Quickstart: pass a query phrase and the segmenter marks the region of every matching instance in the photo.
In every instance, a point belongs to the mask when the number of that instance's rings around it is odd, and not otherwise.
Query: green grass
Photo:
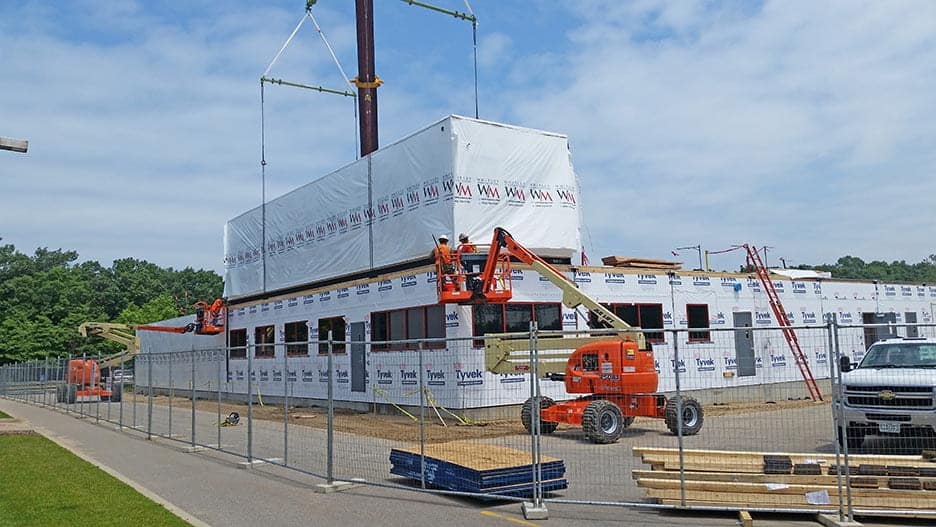
[[[0,411],[0,419],[11,419],[11,416],[10,416],[2,411]]]
[[[190,525],[135,490],[42,436],[11,436],[0,436],[0,525],[13,527],[66,525],[70,527],[95,527],[137,525],[142,526],[186,526]]]

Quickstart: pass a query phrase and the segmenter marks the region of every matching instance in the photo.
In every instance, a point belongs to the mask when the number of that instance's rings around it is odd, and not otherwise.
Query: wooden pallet
[[[651,466],[651,470],[634,470],[632,474],[638,485],[646,490],[649,498],[658,503],[681,506],[683,497],[686,505],[718,506],[736,510],[761,509],[836,511],[839,503],[839,477],[834,472],[835,456],[830,454],[683,450],[684,467],[681,476],[679,468],[679,450],[673,449],[634,447],[634,454]],[[871,510],[885,516],[888,510],[936,511],[936,474],[932,470],[936,464],[919,456],[854,455],[849,458],[853,476],[850,491],[853,508]],[[786,473],[775,474],[764,471],[775,467],[788,468]],[[859,468],[870,475],[857,476]],[[801,464],[799,473],[792,473]],[[843,474],[842,483],[847,482]]]

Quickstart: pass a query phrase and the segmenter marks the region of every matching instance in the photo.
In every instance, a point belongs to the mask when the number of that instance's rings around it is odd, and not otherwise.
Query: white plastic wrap
[[[338,277],[426,257],[432,250],[434,236],[447,232],[454,244],[457,233],[467,232],[476,243],[487,243],[494,227],[503,226],[532,249],[543,254],[570,257],[580,249],[578,190],[565,136],[455,116],[450,116],[404,139],[272,201],[227,222],[225,229],[225,295],[233,298]],[[261,249],[265,241],[266,255]]]

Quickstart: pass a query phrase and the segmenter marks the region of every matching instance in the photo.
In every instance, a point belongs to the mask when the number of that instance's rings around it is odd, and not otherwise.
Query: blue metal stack
[[[427,484],[437,488],[470,493],[520,497],[531,496],[533,491],[533,471],[528,452],[478,443],[453,442],[425,446],[425,479]],[[391,473],[418,481],[420,480],[420,453],[417,447],[412,449],[392,449],[390,455]],[[568,482],[564,478],[565,468],[563,460],[544,456],[542,462],[542,476],[544,493],[568,488]]]

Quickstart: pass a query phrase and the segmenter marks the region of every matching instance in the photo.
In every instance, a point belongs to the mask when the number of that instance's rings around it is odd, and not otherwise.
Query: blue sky
[[[568,134],[583,188],[587,252],[594,259],[609,254],[669,257],[673,247],[698,244],[714,250],[745,242],[769,245],[789,263],[822,263],[848,253],[870,259],[919,261],[936,251],[931,235],[936,225],[936,118],[936,2],[726,2],[473,0],[471,4],[479,19],[480,117]],[[0,238],[26,252],[42,246],[76,249],[84,259],[143,258],[165,266],[221,269],[223,223],[259,203],[259,76],[303,14],[304,1],[264,2],[135,2],[131,1],[3,2],[0,6],[0,135],[30,140],[28,155],[0,152]],[[381,143],[387,144],[447,114],[474,114],[470,24],[393,0],[375,0],[377,72],[386,82],[379,92]],[[276,196],[355,159],[352,101],[275,86],[267,88],[268,196]],[[340,89],[343,81],[312,26],[307,23],[270,75]],[[313,11],[349,75],[356,74],[353,1],[319,0]],[[736,268],[742,256],[735,253],[712,260],[715,268]],[[436,0],[437,5],[465,11],[464,0]]]

